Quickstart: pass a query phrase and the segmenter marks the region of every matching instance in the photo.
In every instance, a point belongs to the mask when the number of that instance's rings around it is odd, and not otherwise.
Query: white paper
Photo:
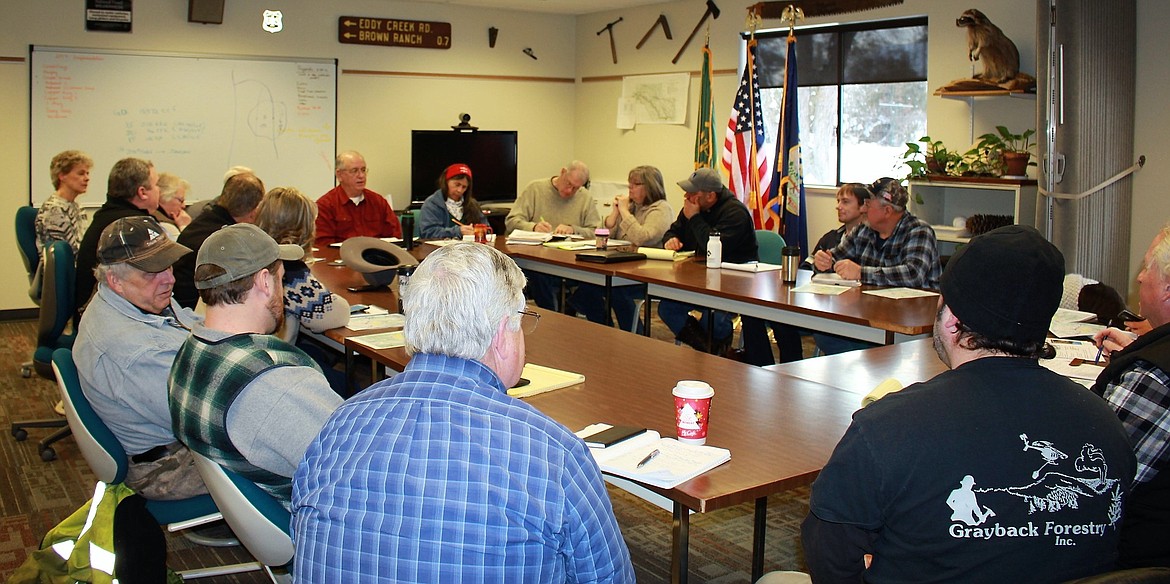
[[[910,288],[898,287],[900,288],[892,288],[876,290],[867,290],[862,293],[876,296],[894,299],[913,298],[934,296],[938,296],[938,293],[929,291]]]
[[[405,319],[403,315],[399,313],[387,313],[384,309],[381,313],[371,314],[363,314],[361,313],[352,315],[346,327],[355,331],[403,327]]]
[[[755,272],[753,273],[781,270],[782,266],[780,265],[758,262],[738,263],[722,262],[720,267],[726,269],[748,272]]]
[[[791,292],[798,293],[811,293],[825,295],[840,295],[850,290],[850,287],[827,284],[816,284],[811,282],[791,289]]]
[[[359,336],[349,337],[350,340],[378,350],[405,346],[404,333],[401,331],[390,331],[386,332]]]
[[[1057,323],[1053,322],[1050,327],[1050,332],[1055,336],[1060,338],[1081,337],[1091,337],[1107,327],[1102,325],[1078,322],[1068,323]]]
[[[1097,315],[1093,313],[1062,308],[1058,308],[1052,319],[1053,324],[1060,323],[1083,322],[1095,319]]]
[[[619,97],[617,104],[616,128],[620,130],[627,130],[634,129],[636,121],[636,109],[634,100],[621,97]]]
[[[1096,360],[1099,349],[1096,345],[1089,341],[1058,339],[1053,339],[1048,342],[1056,351],[1056,358],[1070,360],[1078,358],[1083,360],[1092,361]]]
[[[689,72],[630,76],[623,77],[622,100],[631,102],[633,122],[628,129],[633,127],[633,123],[644,124],[673,124],[680,125],[686,122],[691,81]]]
[[[818,284],[832,285],[850,287],[856,287],[861,285],[860,280],[846,279],[835,273],[822,273],[816,274],[811,278],[811,282]]]
[[[1073,366],[1070,360],[1056,358],[1058,359],[1043,359],[1039,361],[1041,365],[1063,376],[1076,379],[1089,380],[1096,380],[1102,371],[1104,364],[1104,360],[1099,364],[1095,364],[1090,361],[1082,361],[1079,365]]]

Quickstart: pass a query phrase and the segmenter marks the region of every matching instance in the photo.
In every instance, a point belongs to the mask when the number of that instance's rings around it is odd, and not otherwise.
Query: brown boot
[[[675,338],[680,342],[686,344],[697,350],[704,352],[710,352],[710,347],[706,332],[697,320],[693,316],[688,316],[686,322],[681,330]]]

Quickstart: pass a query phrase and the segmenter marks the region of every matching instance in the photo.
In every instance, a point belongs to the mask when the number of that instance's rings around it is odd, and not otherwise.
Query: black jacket
[[[755,235],[754,223],[748,210],[728,189],[724,188],[715,204],[708,210],[702,211],[689,219],[680,211],[674,223],[669,227],[664,236],[664,241],[677,237],[683,245],[682,250],[694,250],[698,256],[705,257],[709,235],[712,231],[719,231],[722,245],[722,261],[741,263],[758,260],[758,247]]]
[[[113,199],[107,196],[106,202],[94,213],[93,218],[80,244],[76,260],[75,299],[75,307],[79,311],[86,305],[94,292],[97,284],[94,272],[98,262],[96,255],[101,233],[105,228],[118,219],[139,215],[149,215],[148,212],[135,206],[127,199]]]
[[[173,266],[175,281],[173,292],[173,299],[184,307],[194,309],[199,299],[198,291],[195,287],[193,279],[198,251],[208,237],[223,227],[237,223],[227,209],[216,204],[210,204],[180,233],[177,242],[191,249],[192,253],[183,256]]]

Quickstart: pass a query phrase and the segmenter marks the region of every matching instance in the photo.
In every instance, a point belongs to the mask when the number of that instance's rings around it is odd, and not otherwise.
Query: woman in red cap
[[[439,189],[425,200],[421,209],[419,218],[420,236],[427,239],[448,238],[460,238],[464,235],[473,235],[475,224],[488,224],[472,193],[472,171],[466,164],[456,163],[447,167],[439,177]]]

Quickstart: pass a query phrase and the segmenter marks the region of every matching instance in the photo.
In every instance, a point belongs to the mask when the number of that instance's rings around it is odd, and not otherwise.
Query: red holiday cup
[[[684,380],[678,382],[672,391],[674,398],[676,414],[676,429],[677,437],[680,442],[695,444],[705,444],[707,436],[711,401],[714,395],[714,390],[710,385],[704,382],[695,380]]]

